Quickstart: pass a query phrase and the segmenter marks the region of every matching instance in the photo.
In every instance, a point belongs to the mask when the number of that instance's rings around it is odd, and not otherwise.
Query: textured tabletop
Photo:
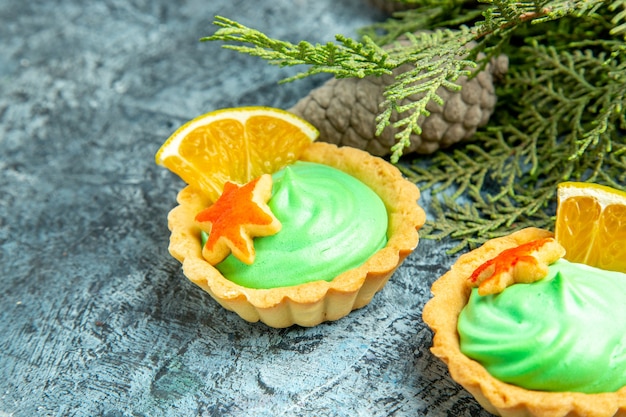
[[[198,39],[214,32],[213,17],[219,14],[289,41],[331,42],[337,33],[353,36],[357,28],[383,18],[363,0],[260,0],[190,0],[22,1],[0,0],[0,328],[0,417],[79,416],[488,416],[469,395],[450,379],[445,366],[429,352],[432,335],[420,318],[431,285],[455,260],[444,252],[451,243],[424,240],[369,305],[338,321],[311,328],[271,329],[260,323],[252,324],[225,310],[183,276],[179,263],[169,255],[166,217],[183,182],[154,163],[154,152],[181,123],[202,113],[222,107],[260,105],[288,108],[325,79],[321,76],[281,85],[277,81],[299,70],[276,67]]]

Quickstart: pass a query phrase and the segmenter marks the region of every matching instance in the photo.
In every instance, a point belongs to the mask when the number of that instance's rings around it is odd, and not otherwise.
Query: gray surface
[[[258,104],[289,108],[324,77],[279,86],[276,82],[295,70],[278,68],[197,39],[213,32],[212,17],[219,13],[284,39],[327,42],[337,33],[353,35],[354,29],[382,17],[360,0],[185,1],[109,0],[96,2],[0,0],[0,264],[2,268],[0,294],[0,416],[208,416],[212,415],[463,416],[487,415],[467,393],[450,380],[445,366],[430,354],[431,334],[421,320],[422,307],[429,297],[429,284],[452,264],[441,243],[424,241],[369,306],[339,321],[312,328],[271,329],[261,324],[249,324],[223,309],[183,277],[178,263],[168,255],[166,218],[182,182],[152,162],[155,151],[176,127],[196,115],[221,107]]]

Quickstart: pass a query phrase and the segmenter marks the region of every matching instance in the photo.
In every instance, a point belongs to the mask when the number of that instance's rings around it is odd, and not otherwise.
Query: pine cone
[[[394,81],[394,77],[389,75],[359,78],[331,79],[298,102],[289,111],[307,120],[320,130],[320,140],[340,145],[345,145],[363,149],[374,155],[383,156],[390,153],[390,149],[396,142],[394,136],[397,130],[389,126],[384,129],[381,135],[375,137],[376,125],[375,119],[379,112],[379,104],[383,102],[383,92],[385,87]],[[460,77],[456,82],[463,87],[460,91],[453,92],[441,87],[437,92],[444,101],[444,107],[432,102],[426,106],[431,115],[426,119],[422,116],[418,123],[422,129],[421,135],[411,134],[411,144],[403,153],[414,152],[428,154],[472,137],[478,127],[483,126],[488,122],[496,103],[496,97],[493,82],[494,76],[502,76],[508,68],[508,58],[502,55],[487,65],[485,69],[474,78]],[[405,64],[394,70],[394,75],[411,68],[411,64]],[[419,99],[419,95],[406,99],[402,104]],[[396,113],[391,118],[392,123],[400,119]]]

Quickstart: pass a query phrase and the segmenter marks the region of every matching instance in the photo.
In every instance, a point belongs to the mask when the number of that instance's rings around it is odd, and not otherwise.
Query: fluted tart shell
[[[195,214],[210,205],[209,200],[199,192],[188,186],[180,191],[177,198],[178,205],[168,214],[168,225],[171,232],[169,250],[172,256],[181,262],[184,274],[194,283],[206,291],[223,307],[238,314],[242,318],[250,322],[260,321],[271,327],[281,328],[293,325],[312,326],[342,318],[352,311],[368,304],[376,292],[383,288],[390,277],[406,257],[416,248],[419,239],[418,231],[425,222],[425,211],[417,204],[420,194],[419,189],[412,183],[404,178],[396,167],[387,162],[364,151],[315,141],[302,153],[300,160],[324,164],[338,169],[359,179],[377,193],[384,202],[388,215],[387,245],[376,252],[362,265],[342,273],[330,281],[321,280],[295,286],[266,289],[256,289],[244,287],[231,282],[203,258],[200,241],[200,232],[194,222]]]
[[[466,283],[467,279],[478,266],[505,250],[535,240],[553,236],[552,232],[536,228],[526,228],[507,236],[490,240],[480,247],[459,257],[451,269],[434,283],[431,290],[434,297],[425,305],[423,312],[423,321],[435,332],[431,351],[447,365],[452,378],[470,392],[483,407],[492,414],[509,417],[626,417],[626,387],[611,393],[590,394],[570,392],[550,392],[529,390],[500,381],[492,376],[482,365],[461,353],[457,325],[460,312],[468,302],[471,290]]]

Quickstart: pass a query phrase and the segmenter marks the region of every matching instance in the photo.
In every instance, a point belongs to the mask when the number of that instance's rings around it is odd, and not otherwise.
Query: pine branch
[[[377,135],[391,124],[391,115],[397,112],[404,117],[393,125],[401,128],[396,135],[397,142],[392,149],[392,161],[397,161],[406,146],[412,133],[421,133],[419,122],[422,115],[427,116],[426,104],[431,101],[441,104],[442,100],[435,92],[440,87],[455,89],[454,83],[460,76],[467,75],[468,68],[477,67],[481,68],[509,42],[512,32],[520,26],[534,20],[560,18],[569,14],[591,12],[602,2],[598,0],[585,2],[595,6],[570,6],[570,2],[550,2],[543,0],[516,2],[508,0],[483,0],[492,5],[483,12],[483,20],[476,23],[473,28],[461,26],[455,30],[436,30],[413,37],[411,44],[385,50],[366,35],[361,43],[338,34],[335,43],[313,45],[305,41],[295,45],[288,42],[273,39],[260,32],[223,17],[217,16],[214,24],[220,27],[214,34],[201,40],[246,43],[253,46],[228,45],[224,47],[265,59],[271,64],[281,66],[309,65],[309,69],[283,81],[291,81],[319,73],[329,73],[338,78],[390,74],[391,70],[407,63],[413,63],[415,68],[405,74],[399,75],[397,81],[387,88],[381,112],[377,119]],[[442,10],[448,10],[465,6],[463,1],[446,1],[438,10],[432,1],[423,1],[424,6],[435,16],[441,17]],[[410,105],[400,105],[402,99],[417,93],[423,93],[423,97]],[[415,85],[426,78],[425,71],[430,73],[429,81],[421,89]],[[557,13],[551,9],[551,3],[564,3]],[[480,51],[485,52],[485,56],[480,63],[475,59]],[[480,40],[474,47],[466,48],[472,40]],[[427,17],[422,23],[431,21]]]
[[[518,228],[530,225],[553,228],[553,218],[546,213],[554,213],[556,184],[564,180],[581,180],[598,182],[622,189],[626,187],[626,135],[624,110],[626,106],[626,65],[624,56],[615,52],[621,50],[621,45],[613,40],[596,39],[591,42],[548,42],[548,46],[532,42],[518,51],[527,60],[510,71],[506,89],[500,92],[500,101],[516,103],[495,114],[489,128],[478,133],[474,144],[468,144],[442,157],[443,152],[428,160],[422,160],[410,167],[412,178],[424,188],[432,188],[432,193],[447,195],[435,200],[436,219],[427,225],[427,237],[435,238],[450,237],[461,241],[453,250],[461,250],[479,244],[492,237],[509,232],[512,225]],[[458,190],[470,201],[460,204],[455,198]]]
[[[512,84],[528,90],[528,94],[524,100],[527,105],[527,109],[531,109],[530,103],[538,103],[531,113],[521,115],[533,120],[531,127],[537,130],[548,129],[551,134],[565,135],[571,145],[569,161],[579,158],[591,148],[597,148],[602,153],[611,151],[611,138],[624,104],[626,89],[623,83],[613,83],[612,79],[618,80],[625,73],[614,66],[615,61],[607,61],[606,52],[595,56],[591,50],[570,52],[566,51],[558,53],[554,47],[532,44],[532,50],[536,57],[535,65],[539,68],[545,68],[539,74],[535,68],[522,72],[521,76]],[[545,108],[544,115],[536,113],[535,108]],[[565,95],[565,91],[572,92]]]
[[[383,49],[368,38],[364,38],[362,43],[341,35],[336,36],[337,44],[329,42],[323,45],[301,41],[296,45],[289,42],[273,39],[259,31],[245,26],[224,17],[216,16],[214,24],[220,27],[213,35],[201,38],[200,41],[219,41],[248,43],[254,46],[232,45],[225,45],[224,48],[230,49],[267,60],[270,64],[283,67],[288,66],[309,65],[310,69],[282,81],[287,82],[320,73],[329,73],[339,78],[350,77],[357,77],[361,78],[367,75],[377,75],[390,74],[392,69],[397,67],[399,63],[389,59],[389,55]]]

